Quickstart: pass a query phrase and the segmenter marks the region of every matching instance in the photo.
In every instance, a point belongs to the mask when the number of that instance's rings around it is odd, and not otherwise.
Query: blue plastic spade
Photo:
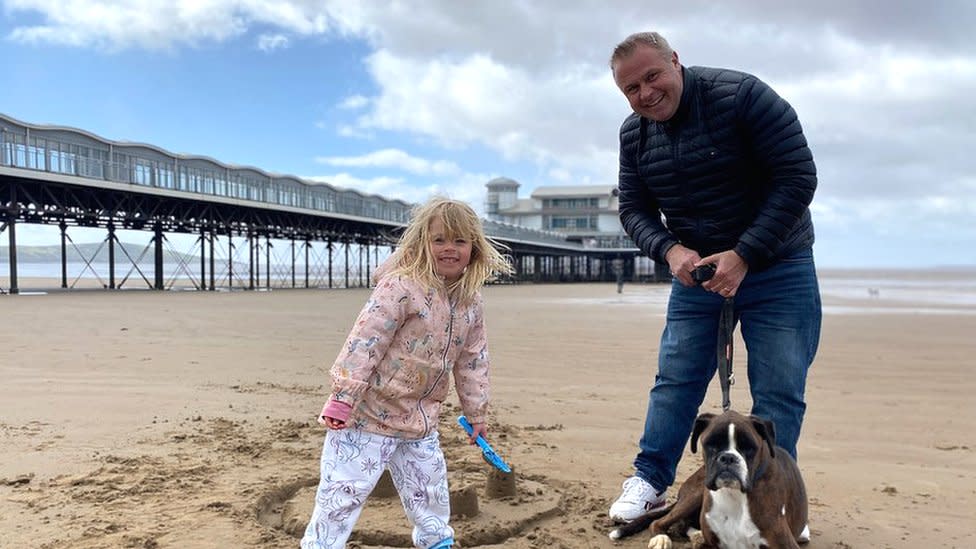
[[[481,449],[484,458],[488,463],[505,473],[511,473],[511,467],[502,460],[487,441],[480,435],[476,439],[476,443]],[[464,415],[460,415],[457,420],[460,425],[465,429],[469,436],[473,433],[473,428]]]

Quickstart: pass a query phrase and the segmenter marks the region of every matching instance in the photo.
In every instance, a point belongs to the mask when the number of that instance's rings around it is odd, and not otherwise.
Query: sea
[[[976,266],[970,267],[950,267],[942,269],[879,269],[875,270],[825,269],[817,270],[824,314],[842,315],[850,314],[935,314],[976,315]],[[560,303],[568,304],[622,306],[639,305],[652,314],[665,315],[670,284],[625,284],[621,293],[616,293],[615,284],[608,284],[608,288],[613,287],[613,291],[602,295],[559,299]]]
[[[818,274],[825,314],[976,314],[976,266],[923,269],[821,269]],[[606,296],[580,297],[560,301],[567,304],[596,302],[621,305],[632,304],[652,305],[663,308],[667,302],[669,284],[625,284],[622,292],[617,295],[615,283],[606,283],[614,291]],[[67,279],[69,287],[107,286],[109,281],[108,267],[103,261],[87,265],[83,263],[67,263]],[[19,286],[23,290],[33,290],[38,284],[30,279],[45,279],[44,284],[60,280],[60,263],[19,262],[18,267]],[[168,289],[188,289],[200,278],[199,263],[193,262],[181,266],[169,264],[163,278]],[[145,288],[149,286],[142,278],[152,281],[154,276],[153,264],[139,264],[139,272],[131,265],[118,264],[115,273],[116,284],[122,283],[123,288]],[[271,287],[290,287],[292,275],[290,265],[271,265]],[[309,275],[313,286],[327,286],[328,272],[320,265],[314,265]],[[234,264],[235,286],[241,287],[247,278],[247,264]],[[9,265],[0,261],[0,289],[7,289]],[[226,286],[227,265],[218,265],[216,274],[217,286]],[[298,264],[295,273],[298,287],[304,285],[304,264]],[[344,283],[344,275],[333,272],[333,285],[338,287]],[[267,275],[263,267],[258,278],[261,287],[266,283]]]
[[[972,268],[918,269],[863,271],[825,270],[819,274],[820,289],[824,302],[824,313],[843,314],[861,313],[866,314],[976,314],[976,267]]]
[[[43,262],[17,262],[18,285],[20,290],[49,289],[60,287],[61,263]],[[66,267],[67,288],[109,287],[110,283],[109,265],[105,262],[100,261],[89,264],[68,262]],[[143,263],[138,265],[117,263],[115,269],[115,285],[124,289],[146,289],[152,286],[155,275],[153,263]],[[182,264],[170,262],[166,264],[163,276],[165,287],[169,289],[193,289],[200,279],[200,266],[198,261]],[[290,287],[292,279],[292,265],[273,265],[271,269],[271,287]],[[317,263],[309,268],[310,285],[315,286],[328,286],[328,268]],[[234,287],[244,287],[249,277],[248,264],[235,262],[233,267]],[[227,286],[228,270],[225,260],[215,265],[215,282],[218,287]],[[0,262],[0,289],[5,290],[9,289],[9,263]],[[305,266],[301,263],[295,265],[296,284],[304,286]],[[345,275],[337,268],[333,270],[333,286],[338,287],[344,285]],[[267,282],[266,266],[262,263],[258,277],[261,286]],[[356,274],[351,274],[351,285],[355,285]],[[206,281],[209,285],[210,274],[208,269]]]

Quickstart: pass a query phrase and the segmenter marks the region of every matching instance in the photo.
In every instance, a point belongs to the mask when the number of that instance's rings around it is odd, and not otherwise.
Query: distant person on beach
[[[624,284],[624,260],[621,258],[617,258],[611,261],[612,270],[615,276],[617,287],[617,293],[621,295]]]
[[[511,266],[486,237],[479,218],[469,205],[437,196],[415,210],[394,254],[375,273],[375,288],[361,312],[331,370],[332,390],[318,421],[328,427],[321,459],[321,477],[311,518],[301,542],[302,549],[344,548],[366,500],[387,467],[413,528],[412,541],[417,548],[442,549],[453,547],[446,465],[437,429],[441,405],[447,396],[452,371],[462,410],[474,428],[469,442],[487,434],[489,394],[489,366],[481,289],[486,281],[497,274],[512,274]]]
[[[657,376],[651,390],[633,476],[624,481],[622,495],[610,507],[609,516],[616,521],[628,521],[665,503],[665,490],[674,482],[676,468],[716,367],[719,318],[724,301],[734,297],[734,309],[748,353],[747,369],[753,403],[751,413],[774,422],[776,441],[794,456],[806,406],[804,398],[807,373],[818,347],[821,322],[821,303],[812,251],[814,233],[809,207],[817,184],[815,164],[794,109],[756,76],[733,70],[682,65],[664,37],[654,31],[630,35],[613,50],[610,63],[614,80],[634,112],[621,124],[619,159],[619,214],[624,229],[648,257],[668,264],[673,277],[665,327],[659,348]],[[696,285],[691,272],[703,265],[715,266],[713,278]]]

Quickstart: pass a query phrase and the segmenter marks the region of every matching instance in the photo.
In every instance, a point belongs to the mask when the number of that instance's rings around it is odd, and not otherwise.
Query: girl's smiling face
[[[456,282],[461,276],[471,260],[472,246],[471,241],[460,236],[447,234],[443,222],[436,218],[431,221],[429,226],[431,255],[434,261],[434,270],[437,275],[444,278],[446,282],[451,283]]]

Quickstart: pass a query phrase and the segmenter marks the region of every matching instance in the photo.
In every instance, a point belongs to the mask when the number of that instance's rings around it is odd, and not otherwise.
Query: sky
[[[417,203],[437,192],[466,201],[483,213],[487,181],[500,176],[517,180],[524,199],[538,186],[616,184],[619,126],[631,110],[609,73],[608,58],[614,46],[632,32],[655,30],[667,37],[683,64],[731,68],[752,73],[768,83],[796,109],[817,164],[819,182],[812,209],[817,238],[814,251],[820,267],[921,267],[976,265],[976,83],[976,1],[796,1],[743,0],[662,2],[538,0],[430,1],[271,0],[0,0],[0,112],[23,122],[80,128],[107,139],[148,143],[175,153],[195,154]],[[48,228],[19,225],[18,244],[55,243]]]

